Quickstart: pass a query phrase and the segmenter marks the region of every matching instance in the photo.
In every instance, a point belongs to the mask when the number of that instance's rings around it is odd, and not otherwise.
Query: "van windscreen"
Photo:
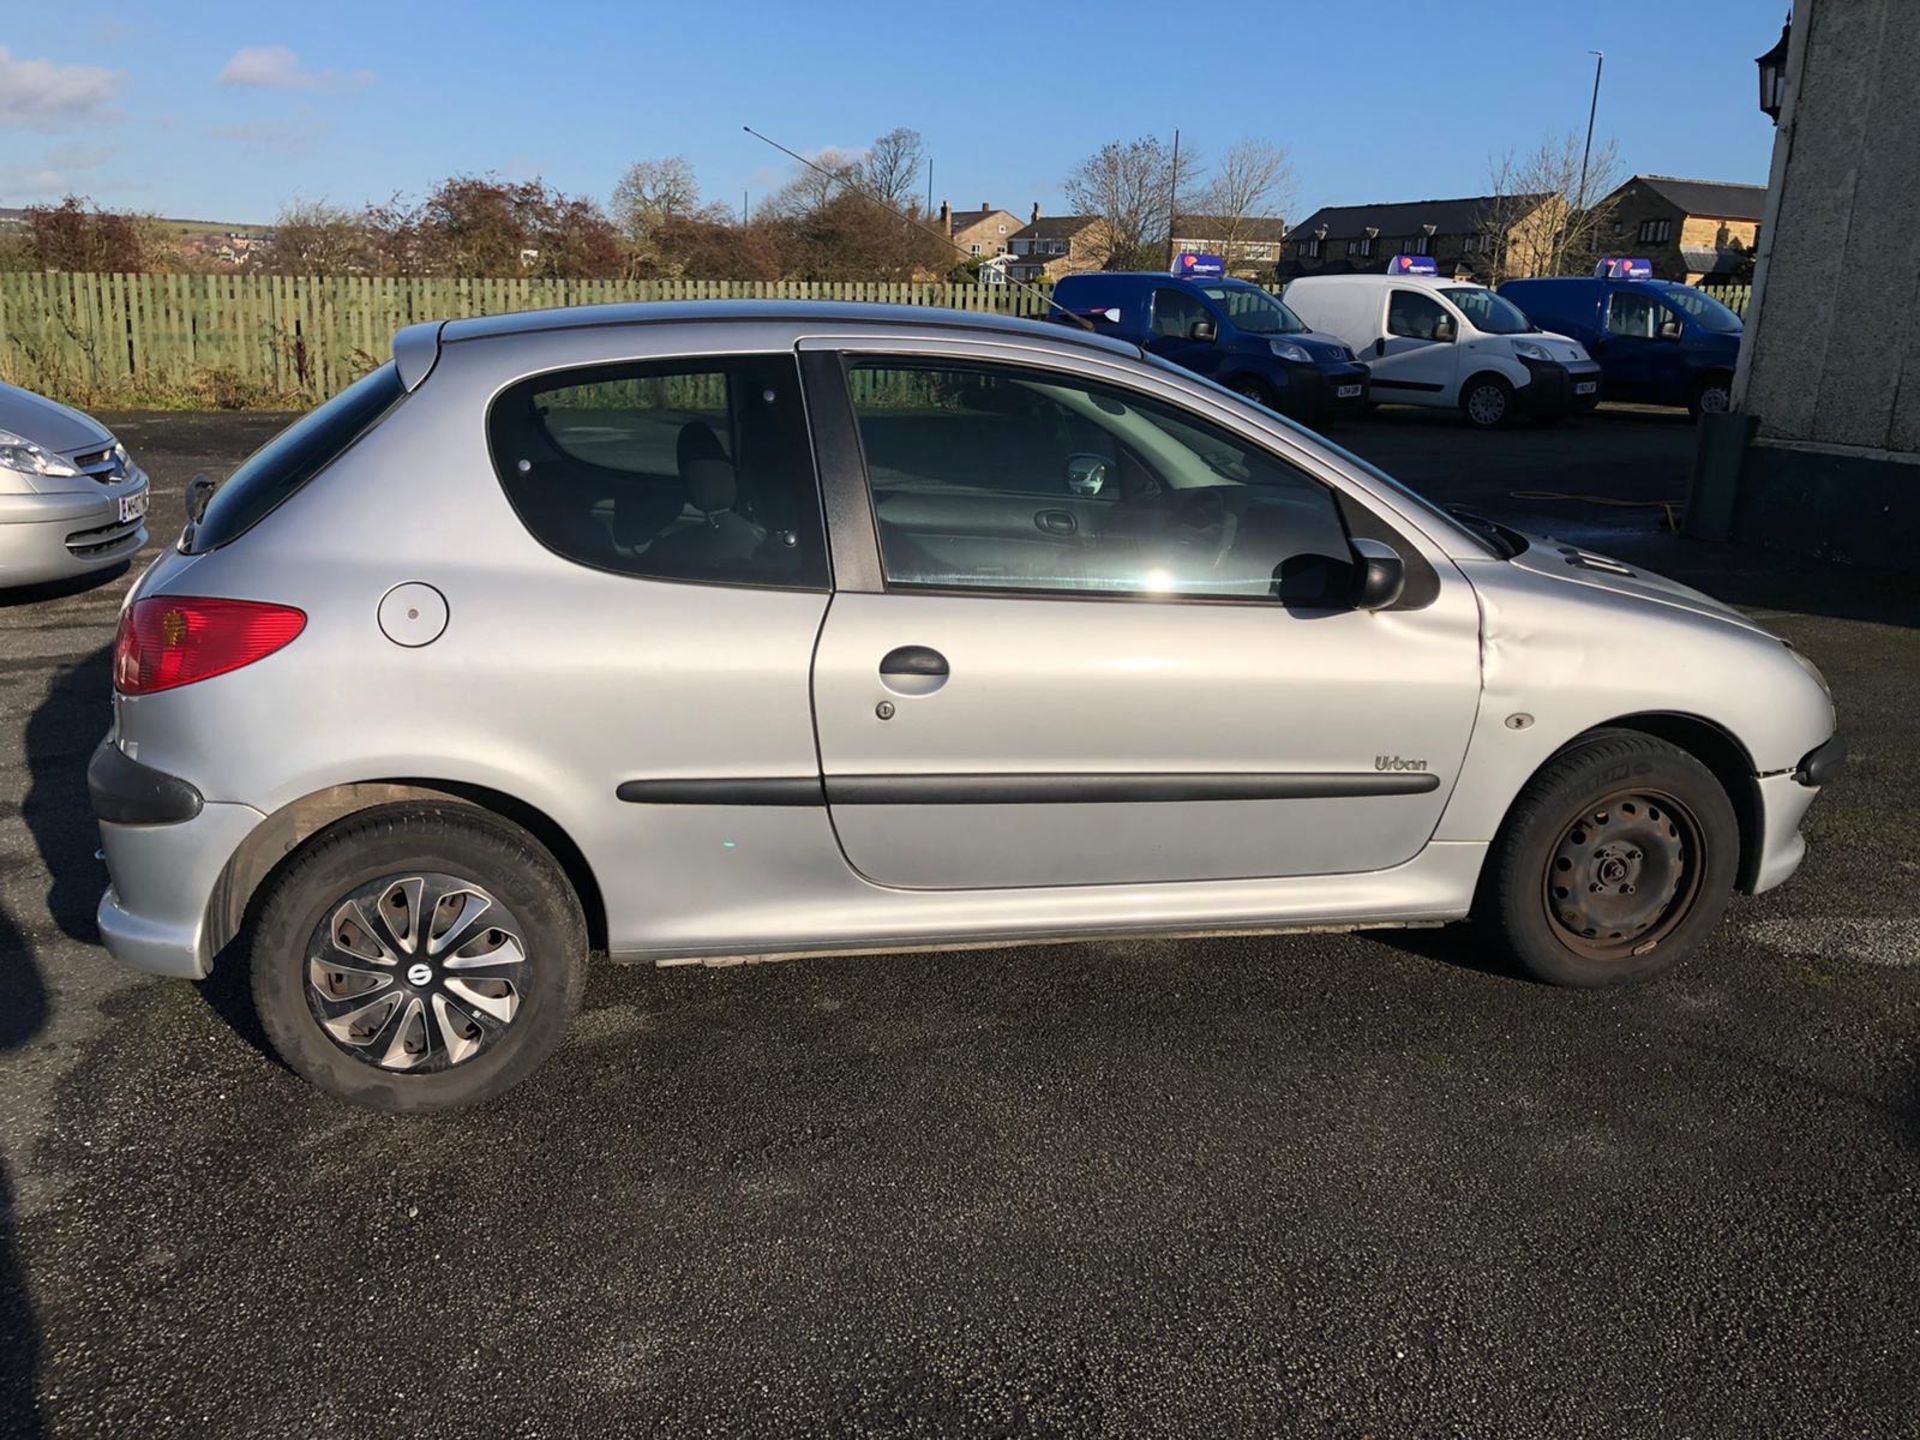
[[[1248,284],[1202,286],[1203,293],[1225,310],[1230,321],[1237,329],[1250,334],[1281,334],[1305,332],[1310,328],[1289,308],[1269,292]]]

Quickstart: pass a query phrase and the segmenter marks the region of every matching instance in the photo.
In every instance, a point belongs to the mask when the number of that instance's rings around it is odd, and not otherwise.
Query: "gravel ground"
[[[696,1434],[1506,1436],[1910,1436],[1920,1424],[1920,904],[1920,583],[1673,541],[1652,509],[1512,497],[1533,489],[1647,502],[1684,494],[1692,432],[1672,417],[1625,412],[1493,437],[1391,410],[1336,437],[1440,498],[1526,519],[1680,576],[1760,613],[1827,669],[1856,758],[1811,814],[1809,864],[1789,887],[1735,904],[1719,936],[1682,972],[1629,993],[1558,993],[1501,971],[1464,931],[1091,945],[690,970],[599,969],[573,1040],[534,1080],[480,1114],[395,1120],[340,1108],[267,1058],[235,984],[146,981],[116,969],[98,946],[91,911],[103,882],[82,774],[107,720],[107,643],[127,579],[0,602],[0,708],[24,742],[1,750],[0,955],[0,1434],[23,1435]],[[227,468],[281,422],[259,416],[109,416],[157,479],[156,533],[171,538],[191,471]]]

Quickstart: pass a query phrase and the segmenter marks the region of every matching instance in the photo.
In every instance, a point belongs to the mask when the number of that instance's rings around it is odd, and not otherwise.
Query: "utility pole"
[[[1175,262],[1174,246],[1176,238],[1179,183],[1179,159],[1180,133],[1177,127],[1174,132],[1170,173],[1169,208],[1169,232],[1167,246],[1167,268],[1171,273]]]
[[[926,184],[927,188],[926,205],[926,213],[930,216],[933,212],[933,162],[930,154],[926,161]]]
[[[1577,198],[1577,208],[1584,210],[1586,206],[1586,191],[1588,167],[1604,58],[1604,51],[1593,50],[1588,52],[1596,57],[1594,82]]]

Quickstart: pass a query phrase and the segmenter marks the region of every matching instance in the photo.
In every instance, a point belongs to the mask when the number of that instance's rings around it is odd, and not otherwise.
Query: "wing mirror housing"
[[[1406,567],[1403,558],[1392,546],[1380,541],[1366,538],[1357,538],[1351,541],[1357,573],[1356,608],[1371,611],[1388,609],[1400,599],[1406,585]]]
[[[1457,331],[1454,321],[1449,317],[1443,316],[1435,322],[1432,332],[1432,339],[1439,343],[1451,343],[1457,338]]]
[[[1188,332],[1188,338],[1197,342],[1211,343],[1217,339],[1217,327],[1214,321],[1207,319],[1199,319],[1191,322]]]
[[[1093,454],[1078,453],[1068,456],[1066,471],[1066,489],[1072,495],[1085,498],[1096,497],[1102,493],[1108,480],[1110,468],[1108,458]]]

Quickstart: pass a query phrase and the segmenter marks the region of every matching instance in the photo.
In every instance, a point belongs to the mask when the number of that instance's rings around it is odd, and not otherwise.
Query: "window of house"
[[[825,589],[827,574],[823,528],[795,360],[789,355],[720,357],[604,366],[550,373],[518,383],[501,394],[489,412],[488,431],[494,465],[513,508],[536,540],[566,559],[598,569],[659,579]]]
[[[1666,218],[1644,220],[1639,224],[1637,235],[1638,241],[1643,244],[1659,244],[1668,241],[1671,235],[1671,220]]]
[[[1355,578],[1351,550],[1338,507],[1326,487],[1258,447],[1173,405],[1068,374],[1016,366],[877,358],[855,360],[850,376],[888,587],[1060,593],[1141,597],[1275,600],[1312,607],[1345,604]]]
[[[1430,254],[1430,237],[1423,234],[1412,238],[1407,245],[1405,253],[1422,256]]]
[[[981,254],[981,248],[979,244],[975,243],[970,245],[970,254],[977,256]]]
[[[1390,296],[1388,316],[1388,332],[1393,336],[1426,340],[1433,340],[1435,328],[1446,315],[1444,307],[1430,296],[1413,290],[1395,289]]]
[[[1363,257],[1370,257],[1374,251],[1374,237],[1368,236],[1362,238],[1359,243],[1359,254]]]

